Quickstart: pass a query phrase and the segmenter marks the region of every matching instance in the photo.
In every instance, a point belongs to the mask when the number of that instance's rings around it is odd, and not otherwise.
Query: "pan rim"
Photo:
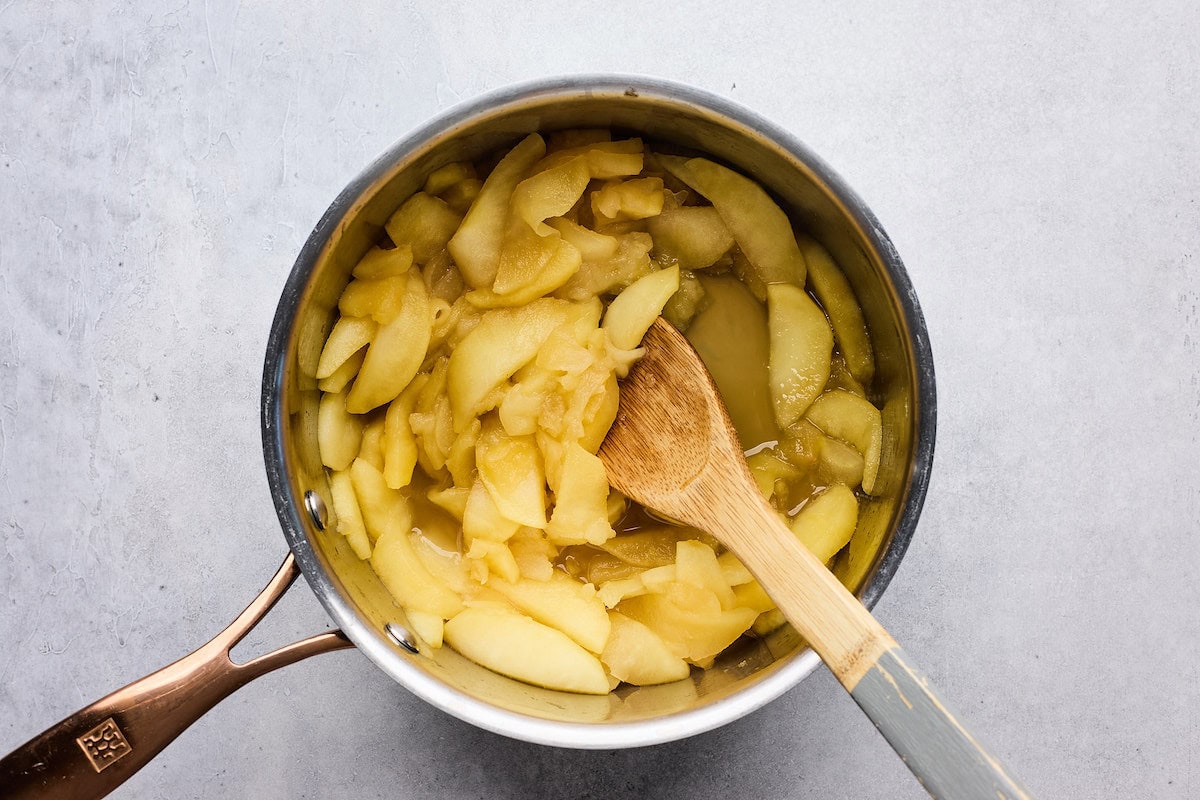
[[[693,106],[722,117],[728,124],[752,130],[810,168],[841,203],[868,238],[893,285],[914,358],[913,453],[907,489],[890,544],[876,566],[861,599],[869,609],[876,604],[894,575],[913,535],[928,488],[935,441],[936,397],[932,354],[924,318],[906,269],[882,226],[860,198],[830,167],[790,132],[734,102],[694,87],[653,77],[616,74],[567,75],[519,83],[477,97],[453,107],[403,136],[348,184],[326,210],[301,249],[284,286],[269,335],[265,359],[261,409],[264,458],[272,497],[284,535],[307,582],[332,619],[374,664],[415,695],[443,711],[483,729],[538,744],[585,749],[609,749],[648,746],[688,737],[725,725],[757,709],[791,689],[821,663],[811,649],[787,661],[759,681],[701,707],[656,718],[622,723],[591,723],[548,720],[499,708],[453,689],[409,662],[410,657],[367,626],[327,573],[309,541],[302,516],[303,498],[296,496],[286,468],[283,381],[301,298],[326,243],[349,209],[400,160],[434,138],[477,117],[535,101],[545,102],[559,97],[636,95]]]

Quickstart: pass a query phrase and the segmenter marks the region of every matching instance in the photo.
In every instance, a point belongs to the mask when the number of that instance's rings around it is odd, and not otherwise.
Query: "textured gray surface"
[[[789,127],[839,170],[876,211],[906,260],[929,322],[940,384],[939,446],[929,498],[914,544],[877,612],[916,661],[1033,791],[1044,797],[1194,797],[1200,794],[1200,610],[1200,497],[1195,456],[1200,425],[1200,136],[1200,60],[1193,3],[824,4],[819,11],[766,2],[750,12],[718,2],[658,12],[628,2],[576,5],[570,26],[540,19],[563,4],[353,3],[345,12],[297,2],[9,2],[0,5],[0,753],[93,698],[186,652],[223,626],[262,586],[285,553],[262,474],[257,415],[262,351],[279,288],[305,236],[340,187],[391,141],[449,104],[512,81],[555,73],[621,70],[680,79],[732,98]],[[764,710],[714,733],[646,750],[588,754],[515,743],[473,729],[422,705],[353,651],[325,656],[262,679],[215,709],[116,795],[122,797],[921,797],[920,789],[824,670]],[[259,641],[280,642],[328,624],[314,597],[297,586]]]

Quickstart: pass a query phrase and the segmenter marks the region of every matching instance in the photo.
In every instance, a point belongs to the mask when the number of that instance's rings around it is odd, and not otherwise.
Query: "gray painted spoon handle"
[[[902,648],[895,646],[882,653],[849,693],[933,797],[957,800],[1028,800],[1031,796],[996,758],[983,747],[958,721],[934,692],[925,676],[912,666]]]

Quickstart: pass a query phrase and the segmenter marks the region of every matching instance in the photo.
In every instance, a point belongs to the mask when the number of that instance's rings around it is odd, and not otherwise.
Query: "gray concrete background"
[[[262,353],[279,290],[305,236],[343,184],[392,141],[449,105],[519,79],[586,71],[641,72],[688,82],[738,101],[788,127],[825,157],[874,208],[907,262],[931,329],[940,391],[938,450],[928,501],[914,543],[877,613],[974,727],[1042,798],[1200,796],[1200,567],[1196,453],[1200,422],[1200,134],[1199,14],[1191,2],[966,3],[730,4],[551,3],[350,3],[341,11],[299,2],[8,2],[0,4],[0,753],[94,698],[181,655],[216,632],[261,588],[285,553],[263,475],[257,422]],[[922,797],[918,786],[824,669],[768,707],[730,726],[683,742],[628,752],[578,753],[512,742],[474,729],[424,706],[353,651],[320,657],[255,682],[210,713],[116,795],[123,798],[458,797]],[[297,586],[257,640],[263,647],[328,626],[315,598]]]

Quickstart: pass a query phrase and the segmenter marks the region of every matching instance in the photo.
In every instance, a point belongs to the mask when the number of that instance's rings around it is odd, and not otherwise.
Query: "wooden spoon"
[[[621,384],[619,412],[599,452],[612,486],[647,507],[714,535],[743,561],[794,627],[810,644],[933,797],[940,798],[1027,798],[1031,797],[949,711],[895,641],[856,598],[796,538],[760,494],[718,391],[698,354],[675,328],[660,317],[651,327],[642,343],[647,353]]]

